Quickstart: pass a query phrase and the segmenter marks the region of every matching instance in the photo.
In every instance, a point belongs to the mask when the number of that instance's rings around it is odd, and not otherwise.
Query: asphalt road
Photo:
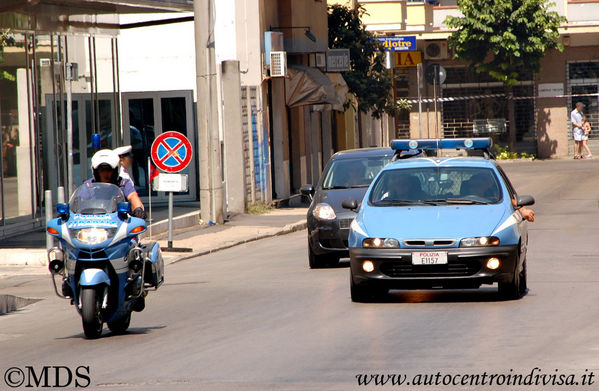
[[[29,292],[48,297],[18,312],[0,317],[0,389],[7,389],[2,379],[9,367],[32,367],[39,372],[45,366],[66,366],[74,372],[78,366],[89,366],[90,389],[113,390],[459,390],[599,389],[599,239],[599,161],[561,161],[510,163],[503,165],[519,193],[534,195],[537,221],[530,226],[529,291],[520,301],[499,301],[494,287],[460,291],[392,291],[384,303],[358,304],[350,302],[347,264],[332,269],[308,270],[305,231],[252,243],[169,266],[166,272],[167,283],[157,292],[150,293],[145,312],[134,314],[129,334],[114,337],[106,330],[103,339],[83,340],[80,320],[73,307],[51,295],[47,277],[29,276],[14,286],[13,293]],[[358,374],[406,374],[409,381],[419,374],[437,376],[441,384],[446,374],[457,375],[458,385],[465,375],[484,375],[503,374],[503,383],[476,387],[466,386],[358,385]],[[510,386],[512,375],[555,375],[554,382],[578,381],[579,387],[543,386],[539,377],[530,377],[538,385]],[[587,387],[579,384],[590,379],[598,382]]]

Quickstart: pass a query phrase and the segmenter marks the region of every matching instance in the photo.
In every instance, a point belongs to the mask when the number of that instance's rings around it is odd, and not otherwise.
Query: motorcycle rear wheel
[[[101,297],[98,293],[97,289],[93,288],[85,288],[81,290],[81,308],[82,324],[86,338],[91,339],[95,339],[101,336],[103,325],[103,321],[101,311]]]
[[[121,334],[125,333],[128,328],[130,324],[131,317],[131,313],[128,313],[128,315],[116,321],[107,323],[108,328],[115,334]]]

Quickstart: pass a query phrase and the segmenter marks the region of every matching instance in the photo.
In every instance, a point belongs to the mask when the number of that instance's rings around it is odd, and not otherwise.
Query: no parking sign
[[[188,166],[192,158],[192,151],[191,144],[185,135],[175,131],[169,131],[159,135],[152,144],[151,149],[151,157],[156,167],[163,171],[170,173],[180,172]]]

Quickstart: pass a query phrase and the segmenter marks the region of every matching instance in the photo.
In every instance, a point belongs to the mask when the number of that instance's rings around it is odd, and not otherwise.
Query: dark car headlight
[[[399,242],[397,239],[389,238],[365,238],[362,242],[363,248],[399,248]]]
[[[475,237],[465,238],[460,241],[460,247],[485,247],[498,246],[500,243],[500,239],[496,237],[488,236],[483,236],[481,237]]]
[[[337,217],[336,216],[334,209],[328,204],[324,203],[320,203],[315,206],[315,207],[312,212],[313,216],[318,219],[325,220],[333,220]]]

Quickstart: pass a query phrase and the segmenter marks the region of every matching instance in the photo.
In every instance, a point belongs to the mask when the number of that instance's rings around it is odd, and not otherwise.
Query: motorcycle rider
[[[146,219],[147,215],[143,208],[143,204],[131,180],[123,178],[119,175],[119,164],[120,160],[118,154],[112,150],[104,149],[95,153],[92,158],[92,167],[93,177],[85,181],[84,183],[98,182],[111,183],[119,186],[131,206],[131,215],[139,218]]]

